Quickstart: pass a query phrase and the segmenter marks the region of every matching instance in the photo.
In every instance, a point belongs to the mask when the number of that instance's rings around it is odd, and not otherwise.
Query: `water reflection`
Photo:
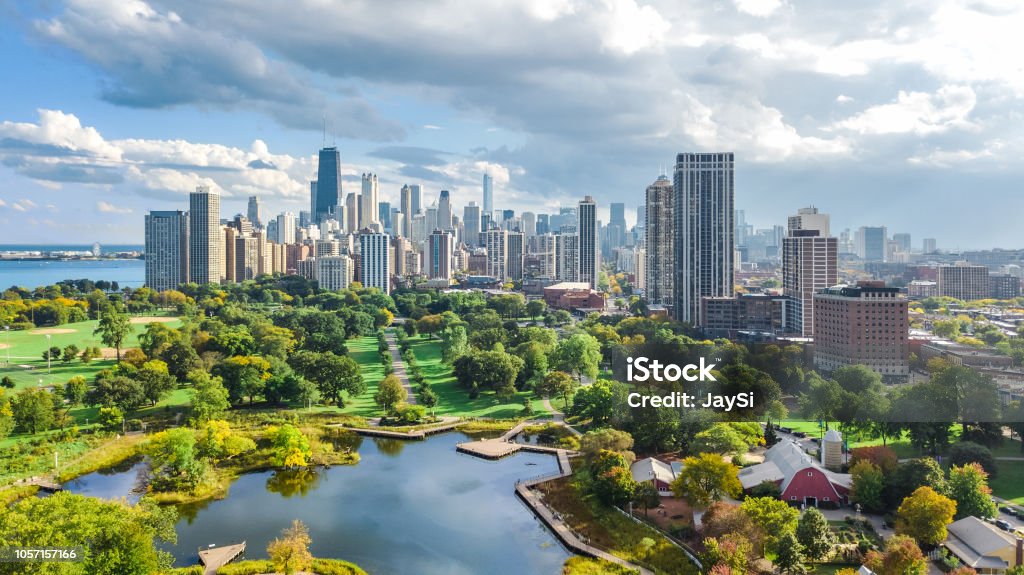
[[[399,439],[374,437],[373,441],[380,452],[386,455],[394,457],[400,455],[409,441]]]
[[[277,470],[266,480],[266,488],[268,492],[277,493],[286,498],[296,495],[303,496],[318,486],[323,475],[317,468],[305,468],[301,469]]]

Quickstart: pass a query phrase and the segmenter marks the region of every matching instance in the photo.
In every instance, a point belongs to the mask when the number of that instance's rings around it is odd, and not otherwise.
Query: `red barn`
[[[851,485],[851,475],[836,473],[825,468],[792,440],[782,440],[766,452],[764,463],[748,467],[740,471],[739,478],[745,491],[752,489],[767,480],[779,486],[782,500],[794,505],[806,505],[810,507],[835,507],[848,503],[848,497]]]

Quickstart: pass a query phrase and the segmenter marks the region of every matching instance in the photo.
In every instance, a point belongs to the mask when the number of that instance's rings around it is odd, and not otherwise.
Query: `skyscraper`
[[[337,210],[337,206],[341,203],[342,193],[342,183],[340,171],[340,153],[336,147],[322,148],[319,152],[317,181],[315,188],[315,201],[313,207],[313,217],[314,223],[319,223]]]
[[[451,279],[453,270],[452,259],[453,248],[452,235],[447,231],[440,229],[434,229],[428,239],[426,258],[426,274],[429,279],[442,279],[447,280]]]
[[[220,221],[220,194],[206,186],[198,186],[195,192],[190,194],[189,233],[189,281],[201,284],[220,283],[225,274],[224,251],[224,241]]]
[[[277,241],[281,244],[292,244],[296,242],[296,234],[295,217],[292,212],[285,212],[278,215],[277,220]]]
[[[673,243],[674,233],[674,220],[673,211],[674,191],[671,181],[662,174],[646,190],[645,219],[646,224],[645,228],[646,260],[644,281],[646,292],[645,298],[649,304],[672,305],[673,301],[675,274]]]
[[[735,242],[734,215],[734,153],[679,153],[677,157],[674,176],[674,199],[673,206],[676,273],[674,316],[681,321],[695,323],[699,321],[701,297],[731,297],[734,292],[734,269],[733,265]]]
[[[500,281],[504,281],[507,275],[508,232],[498,228],[491,228],[484,233],[485,239],[485,246],[487,254],[486,265],[486,275],[496,278]]]
[[[404,224],[401,230],[395,230],[396,235],[400,235],[407,238],[411,237],[411,230],[412,218],[416,213],[412,207],[412,187],[407,184],[400,189],[400,210],[404,216]]]
[[[521,231],[528,237],[532,237],[537,234],[536,227],[537,221],[535,213],[526,211],[521,214]]]
[[[577,213],[577,233],[579,237],[578,248],[578,266],[577,281],[590,283],[592,290],[597,288],[600,265],[600,257],[597,228],[596,203],[591,196],[586,196],[584,200],[580,201]]]
[[[524,234],[521,232],[514,231],[507,233],[506,247],[507,251],[506,263],[507,277],[513,281],[520,281],[523,279],[524,261]]]
[[[883,226],[862,226],[855,233],[854,244],[855,242],[855,252],[857,256],[866,261],[885,261],[887,249],[887,229]]]
[[[188,264],[189,246],[189,215],[184,211],[151,211],[145,218],[145,285],[156,291],[178,289],[179,285],[188,282],[189,268]]]
[[[445,231],[449,231],[453,230],[453,216],[451,204],[450,194],[448,190],[441,190],[438,203],[437,227]]]
[[[390,258],[391,254],[389,236],[383,233],[371,231],[370,229],[363,229],[359,234],[360,248],[360,276],[364,287],[376,287],[386,294],[390,292]]]
[[[247,214],[249,220],[255,228],[264,228],[264,222],[262,216],[262,208],[258,196],[250,196],[248,199]]]
[[[379,223],[378,216],[378,177],[374,174],[364,173],[362,176],[362,186],[361,199],[359,211],[359,229],[367,228]]]
[[[561,282],[577,282],[579,271],[578,261],[579,249],[579,237],[576,233],[576,225],[562,225],[555,237],[555,278]]]
[[[464,231],[463,240],[468,246],[475,247],[480,244],[479,236],[481,231],[481,208],[475,201],[471,201],[468,205],[464,207],[463,221]]]
[[[342,290],[348,288],[354,277],[354,262],[350,256],[346,254],[325,256],[315,258],[316,278],[321,289],[333,291]]]
[[[418,184],[409,185],[410,190],[411,208],[411,215],[414,215],[423,209],[422,194],[422,186]]]
[[[797,215],[788,217],[788,232],[783,241],[782,265],[784,295],[788,297],[785,320],[787,331],[798,333],[804,337],[812,337],[814,333],[814,294],[837,284],[838,239],[829,236],[829,216],[818,212],[815,207],[799,209]]]
[[[378,203],[378,219],[383,229],[391,230],[392,226],[391,215],[392,211],[390,202],[384,202],[382,201]]]
[[[360,195],[350,192],[347,196],[345,202],[345,217],[338,222],[345,225],[345,232],[355,233],[360,229],[359,224],[359,215]]]
[[[617,225],[624,229],[626,228],[626,223],[624,215],[625,213],[625,208],[624,203],[610,203],[610,212],[609,225]]]
[[[483,191],[482,208],[484,213],[489,214],[493,214],[493,179],[486,171],[483,176]]]

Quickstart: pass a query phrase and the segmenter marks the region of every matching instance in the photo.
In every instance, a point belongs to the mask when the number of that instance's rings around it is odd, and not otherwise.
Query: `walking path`
[[[358,428],[348,427],[342,424],[330,425],[327,427],[339,427],[347,429],[360,435],[376,437],[381,437],[399,439],[421,440],[430,435],[452,430],[462,424],[461,420],[456,417],[444,417],[439,424],[408,431],[394,431],[379,427],[367,428]]]
[[[394,374],[398,377],[401,383],[407,392],[407,404],[413,405],[418,403],[417,399],[406,373],[404,362],[402,361],[401,354],[396,341],[393,330],[385,330],[385,338],[387,343],[392,357],[392,365]]]
[[[555,422],[564,422],[564,413],[556,409],[552,403],[551,404],[550,398],[545,397],[543,401],[543,405],[548,411],[552,413],[554,423]]]

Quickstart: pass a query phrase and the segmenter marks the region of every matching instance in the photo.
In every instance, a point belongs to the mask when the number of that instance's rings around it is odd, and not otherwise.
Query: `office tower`
[[[932,238],[925,238],[923,241],[923,253],[927,254],[931,254],[936,253],[937,249],[937,244],[936,239]]]
[[[523,279],[524,263],[524,232],[518,232],[514,231],[507,234],[506,246],[507,252],[506,262],[507,277],[513,281],[520,281]]]
[[[646,204],[641,204],[637,209],[637,220],[636,227],[642,227],[646,226]]]
[[[410,203],[411,214],[415,214],[423,209],[422,192],[422,186],[418,184],[409,185],[410,191],[410,197],[411,205]]]
[[[549,234],[553,232],[550,225],[550,214],[538,214],[536,221],[536,235],[542,235]]]
[[[477,205],[475,201],[471,201],[464,209],[463,219],[464,231],[463,239],[466,244],[471,247],[477,247],[480,242],[479,237],[481,230],[481,208]]]
[[[609,225],[617,225],[624,229],[626,228],[625,211],[624,203],[613,202],[609,204],[610,212]]]
[[[449,190],[442,190],[439,195],[437,206],[437,228],[447,231],[453,230],[453,216]]]
[[[675,275],[674,234],[674,225],[673,204],[675,197],[672,182],[662,174],[646,190],[645,218],[646,274],[644,281],[646,287],[645,298],[649,304],[666,305],[673,305]]]
[[[526,211],[522,213],[520,219],[520,230],[524,233],[526,237],[534,237],[537,233],[536,229],[537,225],[537,218],[535,213]]]
[[[453,239],[450,233],[441,229],[436,229],[429,235],[425,261],[426,268],[425,273],[429,279],[439,279],[450,280],[453,273],[453,264],[452,260],[453,248]]]
[[[361,200],[359,210],[359,229],[367,228],[378,222],[378,177],[374,174],[364,173],[362,176]]]
[[[337,211],[337,206],[341,203],[342,193],[342,183],[340,169],[340,153],[336,147],[322,148],[319,152],[317,179],[315,189],[313,211],[313,223],[319,223]]]
[[[237,230],[242,234],[251,234],[254,230],[252,223],[247,217],[240,214],[236,214],[231,222],[230,221],[227,225]]]
[[[735,245],[739,247],[746,246],[749,238],[753,233],[753,225],[747,223],[745,219],[745,210],[737,209],[735,212]]]
[[[271,241],[279,243],[280,239],[278,231],[278,223],[276,218],[272,218],[267,221],[265,230],[267,235],[268,241]]]
[[[861,281],[856,286],[838,285],[822,290],[814,296],[814,331],[815,337],[814,364],[819,369],[827,373],[846,365],[865,365],[889,381],[903,381],[909,376],[908,321],[908,306],[906,298],[901,295],[899,288],[887,287],[881,281]]]
[[[510,209],[501,210],[501,215],[500,220],[502,223],[510,221],[514,219],[515,215],[515,211]]]
[[[496,278],[500,281],[504,281],[507,276],[507,260],[508,232],[504,230],[496,228],[492,228],[484,232],[484,246],[487,252],[486,261],[486,275]]]
[[[290,244],[295,243],[296,230],[295,223],[295,215],[291,212],[285,212],[278,215],[277,220],[277,242],[281,244]]]
[[[951,265],[939,266],[937,272],[937,287],[939,296],[949,297],[965,301],[985,299],[989,297],[991,290],[991,285],[988,266],[972,265],[962,261]]]
[[[195,192],[190,194],[189,233],[189,281],[200,284],[219,283],[225,274],[224,261],[224,248],[220,220],[220,194],[206,186],[198,186]]]
[[[392,226],[391,218],[392,210],[390,202],[384,202],[382,201],[378,203],[377,212],[378,216],[377,217],[380,224],[383,230],[391,230]]]
[[[427,233],[432,230],[439,227],[438,222],[438,213],[439,211],[436,202],[427,208],[425,214],[425,222]]]
[[[428,235],[426,221],[426,214],[421,212],[416,214],[412,217],[411,232],[410,238],[415,245],[418,245],[426,240]]]
[[[364,287],[377,288],[386,294],[390,293],[391,289],[390,278],[390,240],[387,234],[372,231],[364,228],[359,234],[360,248],[360,277]]]
[[[392,235],[396,237],[407,237],[404,235],[407,228],[407,218],[405,214],[392,208],[391,219],[391,225]]]
[[[1019,277],[1007,274],[998,274],[994,275],[990,275],[990,292],[989,297],[996,299],[1000,299],[1005,300],[1019,297],[1021,294],[1021,281]]]
[[[677,155],[674,178],[673,227],[676,270],[674,314],[679,321],[695,323],[699,321],[701,297],[731,297],[734,292],[734,258],[735,240],[734,217],[734,153],[682,153]]]
[[[181,211],[151,211],[145,218],[145,285],[155,291],[177,290],[180,285],[189,282],[189,214]]]
[[[311,212],[303,210],[299,212],[299,224],[298,224],[300,228],[305,228],[312,224],[312,219]]]
[[[231,280],[237,282],[253,279],[259,274],[260,263],[259,258],[259,251],[256,238],[252,235],[239,233],[234,237],[234,245],[233,262],[234,270],[233,274],[229,274]]]
[[[411,186],[407,184],[400,189],[400,210],[404,216],[404,227],[400,230],[396,230],[396,235],[400,235],[409,238],[412,234],[411,229],[412,219],[416,212],[413,208],[413,191]]]
[[[591,196],[586,196],[584,200],[579,202],[577,223],[578,247],[578,264],[577,281],[589,283],[592,289],[596,289],[600,270],[600,259],[596,213],[597,207],[596,203]]]
[[[814,294],[837,283],[838,240],[827,236],[829,229],[829,216],[818,212],[815,207],[800,209],[797,215],[788,217],[788,235],[783,240],[783,293],[789,300],[786,309],[786,326],[789,331],[805,337],[814,337]]]
[[[887,231],[886,227],[882,226],[878,227],[862,226],[856,231],[854,240],[855,246],[855,252],[858,257],[866,261],[886,261]]]
[[[896,247],[897,251],[908,253],[911,251],[912,242],[911,241],[911,234],[907,233],[896,233],[891,237]]]
[[[247,217],[255,228],[263,228],[262,209],[258,196],[248,196]]]
[[[318,223],[314,218],[316,214],[317,198],[317,181],[314,180],[310,182],[310,197],[311,199],[309,217],[309,222],[302,227],[305,227],[311,224]]]
[[[354,261],[350,256],[344,254],[340,255],[316,257],[316,277],[320,288],[331,291],[344,290],[354,281]]]
[[[345,231],[349,233],[356,233],[359,229],[359,215],[360,195],[351,192],[346,196],[345,207],[345,219],[338,221],[345,226]]]
[[[579,253],[579,237],[576,233],[576,229],[574,225],[561,226],[559,233],[555,235],[555,275],[557,280],[561,282],[577,282],[579,275],[578,257]]]
[[[482,207],[483,213],[490,215],[493,213],[493,179],[486,171],[483,176],[483,192]]]

